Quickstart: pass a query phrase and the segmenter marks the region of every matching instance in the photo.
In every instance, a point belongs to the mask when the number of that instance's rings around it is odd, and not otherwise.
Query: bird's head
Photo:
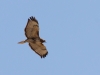
[[[39,40],[43,43],[46,43],[46,40],[41,39]]]

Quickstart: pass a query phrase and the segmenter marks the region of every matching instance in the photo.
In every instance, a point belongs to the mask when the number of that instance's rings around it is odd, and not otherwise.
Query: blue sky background
[[[100,0],[1,0],[0,3],[0,45],[1,43],[0,52],[0,75],[100,75]],[[47,48],[49,52],[48,56],[44,59],[41,59],[38,55],[34,53],[28,45],[27,43],[23,44],[24,45],[18,44],[17,45],[18,42],[26,39],[26,38],[24,34],[24,29],[26,25],[27,21],[27,20],[30,16],[34,16],[38,19],[40,28],[40,34],[41,38],[45,39],[47,43],[44,44]]]

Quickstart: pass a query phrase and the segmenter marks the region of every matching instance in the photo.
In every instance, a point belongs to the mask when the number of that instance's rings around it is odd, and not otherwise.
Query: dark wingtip
[[[34,21],[38,23],[37,19],[35,17],[32,16],[31,15],[30,20]]]
[[[41,58],[45,58],[48,54],[48,51],[45,55],[41,56]]]

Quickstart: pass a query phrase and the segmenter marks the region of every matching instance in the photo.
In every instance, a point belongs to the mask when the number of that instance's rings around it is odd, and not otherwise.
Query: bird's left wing
[[[36,53],[42,58],[47,57],[45,56],[49,53],[48,52],[45,46],[40,42],[37,42],[33,43],[29,43],[29,45],[34,52],[35,50],[35,54]]]

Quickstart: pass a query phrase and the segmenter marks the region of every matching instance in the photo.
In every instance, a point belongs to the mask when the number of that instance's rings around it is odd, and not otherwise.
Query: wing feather
[[[39,36],[39,28],[38,21],[34,18],[36,17],[30,17],[30,20],[29,18],[27,24],[25,28],[25,33],[26,37],[30,39],[31,38],[38,38]]]
[[[34,52],[35,50],[35,54],[36,53],[42,58],[47,57],[45,56],[49,53],[48,52],[45,46],[40,42],[35,42],[37,43],[29,43],[29,45]]]

